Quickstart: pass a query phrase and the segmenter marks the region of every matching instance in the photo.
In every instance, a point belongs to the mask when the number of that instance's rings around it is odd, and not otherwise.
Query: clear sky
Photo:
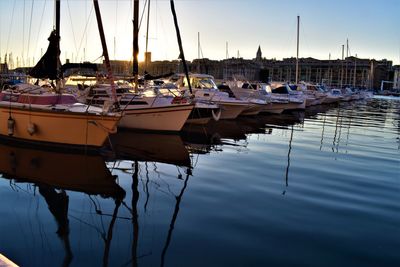
[[[211,59],[222,59],[226,57],[226,43],[228,43],[228,57],[240,56],[247,59],[254,58],[260,44],[264,57],[280,59],[295,56],[296,50],[296,25],[297,15],[301,16],[300,31],[300,57],[313,57],[321,59],[328,59],[330,52],[333,59],[341,58],[341,46],[349,39],[350,54],[363,58],[388,59],[400,65],[400,0],[238,0],[175,0],[175,4],[181,31],[186,58],[190,60],[198,57],[197,36],[199,31],[202,56]],[[6,53],[12,53],[15,65],[17,60],[32,65],[47,48],[47,38],[53,26],[54,14],[54,0],[0,0],[0,52],[2,63]],[[101,55],[101,49],[92,0],[61,0],[61,59],[69,58],[73,61],[96,61]],[[130,59],[132,52],[132,0],[99,0],[110,55],[111,59]],[[152,60],[177,59],[179,54],[169,0],[151,0],[149,39],[149,49],[152,53]],[[142,59],[145,46],[147,12],[146,10],[140,30],[140,59]],[[140,15],[146,1],[140,0]]]

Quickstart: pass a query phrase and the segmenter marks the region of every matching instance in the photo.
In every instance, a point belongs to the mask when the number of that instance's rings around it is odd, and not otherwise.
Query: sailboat
[[[134,1],[134,14],[133,59],[133,70],[135,85],[135,93],[130,93],[128,92],[122,95],[121,99],[123,111],[123,117],[120,122],[119,126],[124,128],[157,131],[168,131],[175,132],[180,131],[187,120],[193,109],[194,105],[190,101],[179,96],[175,97],[165,96],[153,90],[151,96],[145,94],[149,92],[149,90],[139,92],[138,87],[138,37],[139,5],[138,1]]]
[[[73,95],[65,94],[60,94],[61,75],[59,54],[60,56],[59,44],[60,36],[59,32],[60,26],[60,0],[55,0],[56,12],[56,26],[48,39],[50,43],[46,52],[37,64],[31,71],[30,75],[35,78],[42,79],[48,79],[57,82],[53,87],[56,92],[47,92],[39,94],[32,92],[38,90],[37,86],[32,85],[26,90],[18,90],[18,88],[10,88],[0,93],[0,135],[5,138],[14,141],[18,141],[38,143],[45,143],[91,147],[101,147],[107,138],[109,134],[115,132],[117,124],[122,116],[117,112],[111,113],[103,109],[79,103]]]

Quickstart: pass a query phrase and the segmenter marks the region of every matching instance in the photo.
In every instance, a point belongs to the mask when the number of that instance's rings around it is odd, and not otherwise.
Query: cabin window
[[[281,86],[279,87],[278,87],[272,90],[272,93],[285,94],[289,93],[287,92],[287,88],[285,86]]]
[[[120,105],[148,105],[148,103],[144,101],[120,101]]]

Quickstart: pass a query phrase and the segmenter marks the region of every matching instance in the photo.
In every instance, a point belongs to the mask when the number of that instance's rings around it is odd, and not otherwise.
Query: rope
[[[146,9],[146,6],[148,1],[146,0],[144,5],[143,8],[142,14],[140,19],[138,29],[140,30],[143,18],[144,18],[144,13]]]
[[[22,63],[22,67],[24,64],[24,56],[25,40],[25,15],[26,11],[25,13],[26,0],[24,0],[23,3],[23,20],[22,24],[23,28],[22,33],[22,57],[21,59]]]
[[[44,13],[46,8],[47,0],[45,0],[43,5],[40,21],[39,25],[39,29],[36,40],[36,45],[34,51],[37,51],[37,47],[39,42],[39,38],[42,27],[43,17],[44,19]]]
[[[90,11],[88,19],[87,19],[83,35],[81,39],[81,40],[77,53],[79,53],[81,49],[83,41],[85,38],[86,35],[86,43],[85,47],[87,47],[87,31],[88,25],[91,19],[91,17],[93,10],[93,6]],[[101,57],[100,55],[99,59]]]
[[[30,17],[29,27],[28,36],[27,52],[27,59],[29,55],[30,41],[31,34],[32,22],[33,12],[34,4],[34,0],[32,0],[31,10]],[[28,63],[29,65],[29,60]]]
[[[106,132],[109,133],[116,133],[117,131],[118,130],[114,127],[113,129],[110,129],[106,127],[99,122],[92,120],[94,121],[88,121],[87,126],[90,123],[92,123],[96,126],[100,128]]]
[[[12,13],[10,25],[9,30],[7,41],[7,46],[6,53],[8,54],[9,43],[12,29],[13,24],[14,26],[13,21],[15,11],[16,1],[17,0],[14,0],[13,8]]]
[[[69,0],[67,0],[68,13],[69,15],[71,26],[71,30],[73,35],[75,50],[78,58],[78,51],[76,43],[75,31],[74,30],[72,19],[70,7],[69,2]]]

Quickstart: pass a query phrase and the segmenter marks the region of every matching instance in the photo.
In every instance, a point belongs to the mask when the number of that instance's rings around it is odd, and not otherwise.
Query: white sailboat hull
[[[181,130],[194,106],[195,105],[190,104],[185,105],[175,105],[159,107],[149,108],[142,108],[125,110],[121,119],[119,123],[119,127],[124,128],[145,130],[154,131],[167,131],[176,132]]]

